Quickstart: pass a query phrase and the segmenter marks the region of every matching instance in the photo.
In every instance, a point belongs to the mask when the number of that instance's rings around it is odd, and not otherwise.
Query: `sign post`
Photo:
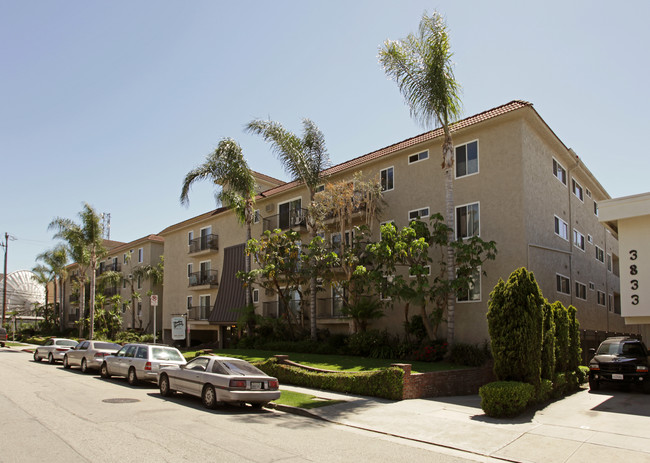
[[[153,339],[154,345],[156,342],[157,330],[156,317],[158,302],[158,296],[156,295],[151,295],[150,297],[150,301],[151,305],[153,308]]]

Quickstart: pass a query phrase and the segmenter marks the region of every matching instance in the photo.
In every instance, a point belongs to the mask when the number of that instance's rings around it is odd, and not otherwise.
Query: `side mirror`
[[[595,354],[596,350],[595,348],[589,348],[589,350],[588,350],[590,354],[593,354],[591,355]]]

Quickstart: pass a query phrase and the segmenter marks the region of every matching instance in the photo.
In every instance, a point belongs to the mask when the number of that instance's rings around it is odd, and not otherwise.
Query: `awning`
[[[236,278],[236,272],[245,270],[245,243],[239,245],[228,247],[223,250],[224,254],[223,266],[221,274],[221,280],[213,309],[210,314],[208,321],[215,324],[231,324],[236,322],[240,318],[241,314],[240,309],[244,307],[245,303],[245,290],[242,285],[242,281]]]

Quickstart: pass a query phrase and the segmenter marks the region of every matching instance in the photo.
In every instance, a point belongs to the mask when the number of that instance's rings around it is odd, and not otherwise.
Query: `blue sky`
[[[299,133],[301,117],[309,117],[322,129],[333,164],[342,162],[425,131],[412,120],[395,83],[387,79],[377,61],[377,50],[386,38],[399,39],[416,29],[423,11],[436,9],[447,17],[457,77],[463,88],[464,117],[518,99],[528,100],[566,145],[574,149],[613,198],[650,191],[650,157],[640,141],[650,126],[648,64],[650,1],[628,1],[615,4],[603,1],[438,1],[332,0],[317,2],[293,1],[152,1],[0,0],[0,211],[0,231],[16,238],[9,242],[8,271],[33,268],[36,255],[55,246],[48,225],[55,216],[76,219],[84,201],[111,215],[111,239],[130,242],[215,207],[212,185],[206,183],[193,188],[188,209],[178,201],[183,176],[202,161],[224,136],[237,139],[253,169],[288,181],[278,161],[260,139],[243,132],[243,125],[255,118],[270,118]]]

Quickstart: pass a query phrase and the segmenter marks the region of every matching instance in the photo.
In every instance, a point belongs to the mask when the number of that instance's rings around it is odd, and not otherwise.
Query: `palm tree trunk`
[[[90,340],[94,339],[94,333],[95,303],[95,291],[96,277],[95,273],[96,263],[97,258],[94,246],[93,245],[91,252],[91,260],[90,265],[91,269],[90,294],[90,302],[89,300],[90,307],[89,324],[90,322],[89,333],[89,338]]]
[[[79,307],[80,307],[79,311],[80,313],[78,322],[79,324],[79,338],[83,337],[83,333],[85,314],[85,278],[80,281],[80,298]]]
[[[252,232],[251,228],[252,216],[250,210],[251,206],[247,204],[246,219],[246,244],[250,241],[252,237]],[[251,293],[252,293],[252,289],[251,285],[247,285],[245,292],[245,305],[246,307],[250,306],[252,302],[252,298]],[[251,257],[248,253],[245,257],[245,272],[248,274],[251,270]]]
[[[455,258],[454,249],[449,245],[454,239],[454,207],[453,184],[453,169],[454,165],[453,146],[451,136],[447,127],[445,127],[445,140],[443,144],[443,164],[445,184],[446,224],[449,228],[447,240],[448,243],[446,251],[447,277],[449,283],[455,279]],[[447,342],[450,347],[454,344],[455,324],[455,295],[451,290],[447,295]]]

